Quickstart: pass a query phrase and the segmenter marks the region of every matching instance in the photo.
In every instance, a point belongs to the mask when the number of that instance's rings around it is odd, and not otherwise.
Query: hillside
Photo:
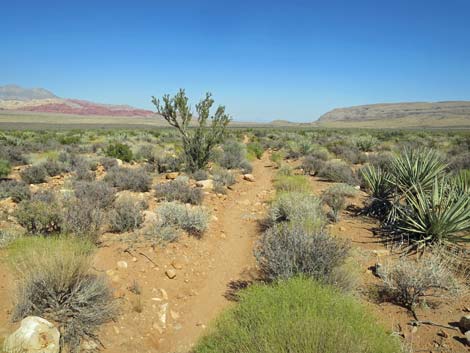
[[[117,105],[97,103],[83,100],[62,98],[43,88],[25,88],[15,85],[9,85],[5,86],[0,86],[0,110],[19,112],[35,112],[40,113],[63,114],[90,116],[135,116],[146,117],[151,116],[155,113],[149,110],[140,109],[125,105]]]
[[[412,127],[470,127],[470,101],[449,101],[432,103],[424,102],[382,104],[365,105],[335,109],[321,116],[317,124],[321,126],[342,127],[385,127],[389,128]]]

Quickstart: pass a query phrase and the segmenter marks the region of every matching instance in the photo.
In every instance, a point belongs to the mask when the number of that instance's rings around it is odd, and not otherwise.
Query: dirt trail
[[[241,179],[225,197],[209,196],[203,204],[211,210],[214,217],[209,230],[201,240],[187,237],[162,249],[157,249],[153,254],[148,247],[141,250],[158,265],[154,267],[146,259],[135,251],[133,259],[130,254],[123,253],[123,246],[111,242],[97,253],[97,268],[110,273],[118,296],[122,299],[123,311],[117,322],[106,325],[100,336],[106,348],[104,352],[123,353],[140,352],[157,352],[161,353],[188,352],[192,346],[205,331],[207,326],[224,309],[232,303],[227,297],[230,292],[231,284],[240,285],[253,278],[256,274],[253,247],[259,235],[258,220],[264,217],[266,209],[265,201],[269,200],[273,191],[272,180],[275,171],[270,167],[268,157],[253,162],[254,183]],[[138,281],[143,290],[140,297],[143,309],[140,314],[131,308],[136,299],[127,288],[134,281]],[[125,260],[129,265],[128,270],[118,270],[115,263],[120,260]],[[169,269],[176,271],[175,279],[169,279],[165,273]],[[166,325],[159,320],[162,312],[166,312]]]

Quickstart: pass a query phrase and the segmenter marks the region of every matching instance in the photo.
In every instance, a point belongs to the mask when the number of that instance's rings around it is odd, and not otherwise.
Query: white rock
[[[213,180],[209,179],[205,180],[201,180],[196,182],[196,186],[199,187],[201,187],[203,189],[212,190],[213,188]]]
[[[20,328],[7,338],[4,343],[4,348],[5,353],[15,353],[19,352],[26,353],[58,353],[60,349],[59,343],[60,339],[60,334],[57,328],[50,322],[42,318],[34,316],[29,316],[22,320]]]
[[[243,179],[247,181],[254,182],[255,180],[254,176],[251,174],[244,174],[243,177]]]
[[[118,261],[117,264],[118,269],[127,269],[128,267],[128,263],[125,261]]]
[[[167,316],[168,307],[168,303],[165,303],[161,305],[160,308],[158,315],[159,321],[162,328],[166,328]]]

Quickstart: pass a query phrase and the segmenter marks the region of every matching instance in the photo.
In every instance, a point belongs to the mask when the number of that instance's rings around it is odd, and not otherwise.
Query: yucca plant
[[[455,188],[458,193],[465,194],[469,194],[470,192],[470,170],[461,170],[451,178],[451,182],[452,184]]]
[[[450,183],[443,179],[434,178],[430,192],[426,191],[421,185],[414,185],[405,195],[405,204],[399,208],[399,228],[410,235],[412,243],[412,248],[421,249],[427,245],[443,243],[448,241],[453,242],[467,240],[462,232],[470,230],[470,199],[468,195],[457,192],[455,188]]]
[[[394,194],[394,185],[390,182],[391,178],[390,174],[379,167],[376,167],[372,165],[368,165],[360,170],[360,172],[364,181],[366,189],[370,196],[370,200],[365,210],[366,214],[382,219],[389,215],[392,208],[392,201]]]
[[[402,193],[407,193],[417,187],[419,187],[424,190],[431,190],[434,179],[444,172],[446,168],[446,164],[442,160],[440,156],[435,150],[429,149],[406,149],[392,160],[391,177],[390,182],[396,186],[400,191]]]

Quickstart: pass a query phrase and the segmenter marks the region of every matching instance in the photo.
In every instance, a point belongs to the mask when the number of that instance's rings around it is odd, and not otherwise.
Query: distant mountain
[[[43,99],[47,99],[58,98],[54,94],[47,90],[42,88],[33,88],[29,89],[27,88],[23,88],[17,85],[7,85],[5,86],[0,86],[0,100],[18,100],[23,101],[21,100]]]
[[[445,101],[443,102],[423,102],[401,103],[379,104],[355,106],[351,107],[335,109],[321,116],[318,121],[318,125],[341,127],[398,127],[433,127],[470,126],[470,101]]]
[[[27,112],[56,113],[88,116],[92,115],[103,116],[153,116],[154,112],[147,110],[135,108],[127,105],[114,105],[97,103],[83,100],[60,98],[44,88],[32,88],[34,89],[23,88],[16,85],[8,85],[6,86],[0,86],[0,110],[22,111]]]

